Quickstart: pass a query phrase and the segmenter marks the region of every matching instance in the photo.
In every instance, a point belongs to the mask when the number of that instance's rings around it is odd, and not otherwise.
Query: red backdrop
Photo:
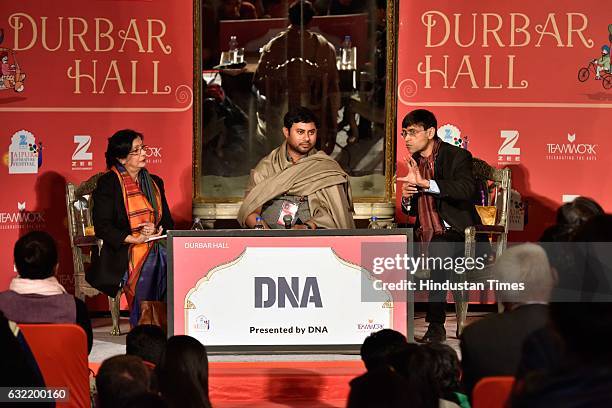
[[[554,213],[565,195],[583,195],[593,197],[608,211],[612,211],[612,183],[609,179],[612,145],[609,135],[612,89],[605,89],[592,71],[583,83],[578,78],[579,69],[588,66],[590,61],[601,56],[601,46],[609,45],[608,26],[612,21],[598,0],[570,1],[525,1],[504,2],[435,0],[425,2],[401,1],[398,52],[397,172],[401,176],[407,173],[404,158],[408,153],[400,134],[401,120],[411,109],[424,108],[436,113],[439,126],[450,125],[445,128],[449,135],[468,140],[468,150],[493,165],[512,166],[513,185],[529,203],[529,222],[524,231],[510,234],[513,240],[536,240],[547,224],[554,222]]]
[[[66,218],[65,185],[68,181],[79,182],[105,169],[104,153],[108,137],[118,129],[131,128],[143,133],[149,149],[149,170],[164,178],[167,196],[175,221],[184,226],[191,218],[192,111],[193,12],[191,0],[173,0],[171,8],[165,1],[64,1],[29,0],[17,2],[4,2],[0,14],[0,27],[5,33],[0,47],[9,54],[6,68],[13,64],[26,74],[21,92],[0,85],[0,151],[2,155],[0,210],[0,290],[4,290],[13,275],[12,246],[19,235],[31,229],[47,229],[57,240],[60,247],[60,280],[70,291],[73,287],[72,264]],[[37,145],[38,155],[30,145],[33,139]]]

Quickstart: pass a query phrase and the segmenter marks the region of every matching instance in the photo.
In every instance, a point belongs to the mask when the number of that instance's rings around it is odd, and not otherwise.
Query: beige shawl
[[[251,174],[243,203],[238,213],[238,221],[244,228],[246,219],[250,214],[275,197],[285,194],[308,197],[311,219],[318,227],[330,229],[347,229],[355,227],[352,214],[353,207],[351,191],[348,176],[341,168],[336,161],[323,152],[313,149],[308,155],[294,164],[287,158],[286,141],[261,160]]]

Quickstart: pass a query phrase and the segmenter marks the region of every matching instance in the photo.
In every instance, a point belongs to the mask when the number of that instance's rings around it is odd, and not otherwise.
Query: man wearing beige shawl
[[[314,148],[317,137],[318,120],[312,111],[299,106],[285,114],[283,132],[286,140],[268,155],[262,159],[251,173],[244,200],[238,214],[238,220],[242,226],[252,228],[256,225],[258,216],[262,218],[264,228],[285,228],[286,215],[291,215],[291,228],[298,229],[346,229],[355,227],[352,214],[353,206],[348,176],[335,161],[325,153]]]

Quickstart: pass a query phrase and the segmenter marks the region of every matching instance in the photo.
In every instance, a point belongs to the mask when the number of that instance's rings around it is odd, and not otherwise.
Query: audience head
[[[408,343],[404,335],[394,330],[388,329],[384,329],[377,332],[373,333],[365,339],[361,347],[360,354],[365,366],[368,371],[379,367],[388,364],[389,356],[403,349],[403,347]]]
[[[297,0],[292,3],[289,8],[288,13],[289,20],[292,26],[298,27],[307,26],[315,15],[315,10],[311,2],[306,0]]]
[[[440,343],[429,343],[422,346],[425,350],[424,351],[430,355],[430,360],[432,363],[433,375],[439,386],[442,395],[445,396],[461,390],[461,384],[460,380],[461,374],[461,368],[458,356],[455,350],[446,344]]]
[[[565,226],[570,229],[574,230],[594,216],[603,214],[604,212],[602,207],[598,203],[591,199],[586,197],[578,197],[570,202],[562,205],[557,211],[556,220],[557,224]]]
[[[137,356],[147,362],[158,365],[166,345],[166,337],[162,328],[156,325],[144,324],[135,327],[127,334],[126,341],[126,354]]]
[[[107,169],[109,169],[115,165],[120,163],[119,159],[126,159],[132,150],[133,142],[135,139],[139,138],[144,142],[144,135],[131,129],[124,129],[118,131],[109,138],[106,152],[105,153]]]
[[[102,408],[114,408],[124,405],[128,399],[132,398],[140,394],[148,392],[150,387],[150,371],[139,357],[127,355],[121,355],[112,357],[104,361],[101,366],[96,377],[96,386],[98,394],[98,406]]]
[[[45,279],[54,275],[56,265],[58,264],[58,255],[56,245],[54,240],[48,233],[41,231],[31,231],[17,240],[14,249],[14,261],[17,271],[22,278],[31,279]]]
[[[517,284],[524,283],[524,290],[499,290],[498,294],[503,302],[512,303],[541,302],[547,302],[550,300],[551,292],[555,284],[555,279],[546,254],[543,248],[538,245],[530,243],[526,243],[508,248],[496,261],[493,267],[495,276],[501,283]]]
[[[181,335],[171,337],[167,342],[166,348],[162,355],[160,363],[156,367],[156,372],[161,394],[172,408],[185,407],[210,407],[208,388],[208,362],[206,348],[197,340],[189,336]]]
[[[411,343],[403,350],[397,353],[393,354],[390,358],[391,365],[397,373],[401,374],[407,381],[407,386],[412,397],[410,407],[438,407],[441,394],[439,385],[435,376],[434,364],[431,349]]]

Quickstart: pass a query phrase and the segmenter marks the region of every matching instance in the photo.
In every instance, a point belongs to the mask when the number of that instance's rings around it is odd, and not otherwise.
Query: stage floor
[[[358,354],[268,354],[266,355],[209,355],[209,388],[211,401],[216,408],[278,408],[282,407],[303,408],[328,408],[345,407],[348,394],[350,380],[362,374],[365,370]],[[88,361],[99,363],[111,356],[125,353],[125,334],[130,329],[127,318],[121,318],[121,329],[124,334],[117,336],[110,336],[111,318],[97,318],[92,321],[94,328],[94,345]],[[456,321],[454,314],[448,313],[446,326],[448,335],[447,343],[459,352],[459,340],[455,337]],[[426,329],[425,314],[416,312],[415,317],[415,337],[421,337]],[[468,314],[468,324],[487,314],[472,312]]]
[[[111,326],[110,317],[92,318],[92,324],[94,328],[94,345],[89,357],[89,361],[96,362],[101,362],[105,359],[112,356],[125,353],[125,335],[129,330],[128,318],[121,318],[121,327],[122,335],[113,337],[109,334]],[[209,355],[209,362],[257,362],[280,361],[359,361],[359,355],[337,354],[271,354],[267,355]],[[454,313],[447,313],[446,329],[447,333],[447,344],[454,348],[460,355],[459,340],[455,337],[456,319]],[[424,313],[415,312],[415,337],[422,337],[427,327]],[[482,312],[469,312],[467,322],[469,324],[487,314]]]

